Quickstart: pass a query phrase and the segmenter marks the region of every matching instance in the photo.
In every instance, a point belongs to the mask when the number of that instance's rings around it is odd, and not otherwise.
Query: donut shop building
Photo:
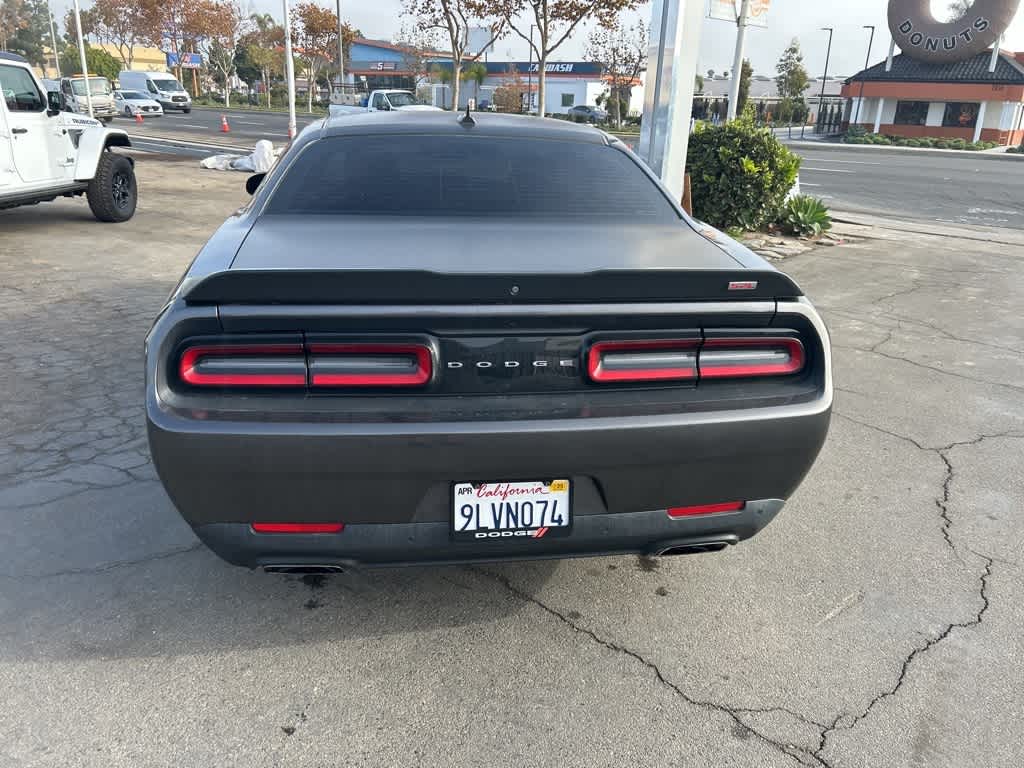
[[[1001,51],[993,61],[992,52],[985,52],[959,62],[937,63],[920,61],[903,54],[894,57],[890,69],[884,61],[845,80],[841,93],[848,101],[847,114],[850,124],[862,126],[870,132],[909,138],[960,138],[966,141],[989,141],[1004,145],[1024,144],[1024,54]]]

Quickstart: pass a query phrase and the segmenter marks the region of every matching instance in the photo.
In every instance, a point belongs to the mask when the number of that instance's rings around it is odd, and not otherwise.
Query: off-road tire
[[[90,208],[96,219],[102,222],[118,223],[126,221],[134,215],[137,203],[137,185],[131,160],[125,156],[116,154],[110,151],[104,151],[100,157],[94,177],[89,183],[87,191],[87,198]]]

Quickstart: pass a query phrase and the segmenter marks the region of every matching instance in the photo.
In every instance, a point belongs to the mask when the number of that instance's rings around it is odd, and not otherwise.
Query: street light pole
[[[341,11],[341,0],[336,0],[337,7],[338,27],[338,56],[339,82],[340,90],[344,91],[344,61],[343,38],[343,25]]]
[[[290,23],[289,0],[282,0],[283,4],[285,43],[285,73],[287,84],[289,107],[289,117],[288,130],[289,140],[294,139],[296,132],[295,82],[294,77],[294,65],[292,53],[292,47]]]
[[[91,96],[91,86],[90,82],[82,30],[79,0],[74,0],[74,12],[76,25],[77,41],[79,49],[80,63],[82,69],[88,114],[90,118],[94,117],[93,106]]]
[[[55,30],[54,16],[48,0],[47,6],[49,17],[49,23],[51,35],[51,43],[53,52],[55,68],[58,80],[62,77],[57,46]]]
[[[865,61],[865,71],[870,67],[870,60],[873,43],[873,39],[876,27],[872,25],[864,25],[863,28],[870,29],[870,33],[869,44],[867,54]],[[859,114],[863,100],[864,89],[866,80],[862,78],[855,117],[852,125],[859,125]]]
[[[829,39],[825,63],[825,68],[822,80],[822,86],[819,99],[818,124],[824,129],[823,117],[824,101],[828,70],[830,58],[830,54],[834,28],[829,27],[820,29],[823,31],[828,31],[829,35]]]
[[[533,51],[533,33],[535,25],[531,24],[530,29],[529,41],[528,76],[527,105],[527,114],[532,114],[532,103],[533,99],[532,94],[532,67],[533,61],[532,57]]]
[[[737,117],[739,96],[742,76],[746,33],[748,24],[750,0],[742,0],[741,9],[737,21],[737,37],[727,113],[727,120],[731,121]]]

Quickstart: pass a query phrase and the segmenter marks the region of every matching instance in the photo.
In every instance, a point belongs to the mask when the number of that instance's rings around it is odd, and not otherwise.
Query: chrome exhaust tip
[[[343,572],[343,567],[336,565],[294,565],[283,564],[279,565],[263,565],[264,572],[269,573],[292,575],[314,575],[337,574]]]

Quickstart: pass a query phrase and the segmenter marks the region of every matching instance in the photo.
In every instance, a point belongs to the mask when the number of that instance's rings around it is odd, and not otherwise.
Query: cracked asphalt
[[[140,212],[127,225],[97,225],[81,200],[0,212],[0,601],[0,766],[26,766],[606,766],[1021,766],[1024,762],[1020,723],[1024,720],[1024,570],[1022,564],[1024,485],[1024,236],[1005,230],[956,230],[881,222],[844,228],[857,242],[814,251],[783,263],[821,309],[834,335],[837,399],[832,431],[819,462],[777,521],[756,539],[720,554],[655,561],[619,558],[487,567],[357,571],[327,578],[284,578],[228,567],[199,545],[166,498],[148,461],[142,407],[142,339],[159,305],[207,234],[244,198],[243,176],[199,171],[190,163],[140,156]]]

